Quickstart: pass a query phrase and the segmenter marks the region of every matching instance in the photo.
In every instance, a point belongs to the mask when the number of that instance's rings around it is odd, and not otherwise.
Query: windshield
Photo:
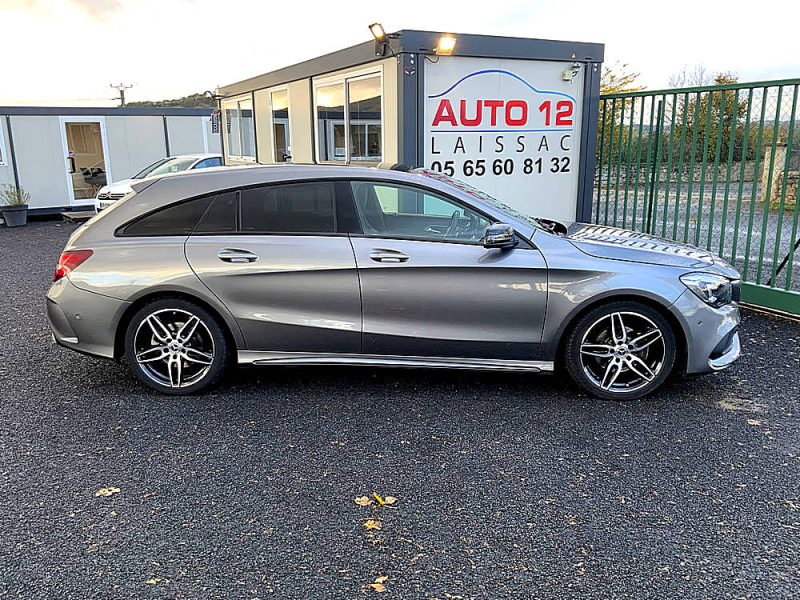
[[[419,168],[412,171],[452,186],[488,203],[511,216],[521,221],[529,224],[539,229],[543,229],[535,217],[523,214],[487,193],[459,180],[457,180],[437,171]]]
[[[138,175],[134,178],[152,177],[188,170],[197,159],[193,157],[188,158],[174,158],[166,159],[145,169],[146,173],[140,177]]]
[[[132,179],[142,179],[146,177],[156,168],[169,160],[165,158],[157,161],[151,164],[136,174],[132,176]]]

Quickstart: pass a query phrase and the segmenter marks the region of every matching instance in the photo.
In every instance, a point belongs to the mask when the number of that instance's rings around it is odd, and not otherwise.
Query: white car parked
[[[95,211],[99,212],[133,191],[131,185],[137,181],[149,177],[154,177],[177,172],[223,166],[222,154],[214,154],[190,154],[167,157],[158,160],[130,178],[106,185],[99,190],[95,199]]]

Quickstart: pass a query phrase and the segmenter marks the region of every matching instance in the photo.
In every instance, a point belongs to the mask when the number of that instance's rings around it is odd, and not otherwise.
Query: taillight
[[[61,254],[54,274],[53,281],[57,281],[62,278],[75,269],[92,256],[93,251],[88,249],[83,250],[75,250],[65,251]]]

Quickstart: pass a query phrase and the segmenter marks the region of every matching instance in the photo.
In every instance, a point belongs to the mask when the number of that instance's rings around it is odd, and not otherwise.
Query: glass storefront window
[[[344,118],[345,92],[343,83],[334,84],[318,87],[316,91],[315,100],[318,126],[317,127],[319,160],[325,162],[346,160],[346,142],[344,132]]]
[[[316,87],[315,106],[317,121],[317,138],[318,158],[319,162],[381,162],[383,158],[382,131],[382,77],[378,74],[346,79]]]
[[[289,122],[289,99],[288,90],[284,89],[271,92],[270,97],[274,145],[274,162],[291,162],[291,148]]]
[[[382,116],[381,77],[376,75],[347,81],[351,145],[350,157],[351,161],[367,161],[380,162],[382,158],[382,143],[381,130]]]
[[[227,139],[227,152],[230,157],[236,159],[255,159],[255,137],[252,98],[234,100],[222,106],[225,116]]]

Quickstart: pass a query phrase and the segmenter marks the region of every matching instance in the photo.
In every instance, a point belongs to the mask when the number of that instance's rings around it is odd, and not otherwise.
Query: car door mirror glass
[[[496,223],[487,227],[483,240],[483,246],[487,248],[512,248],[518,245],[518,239],[512,226],[505,223]]]

